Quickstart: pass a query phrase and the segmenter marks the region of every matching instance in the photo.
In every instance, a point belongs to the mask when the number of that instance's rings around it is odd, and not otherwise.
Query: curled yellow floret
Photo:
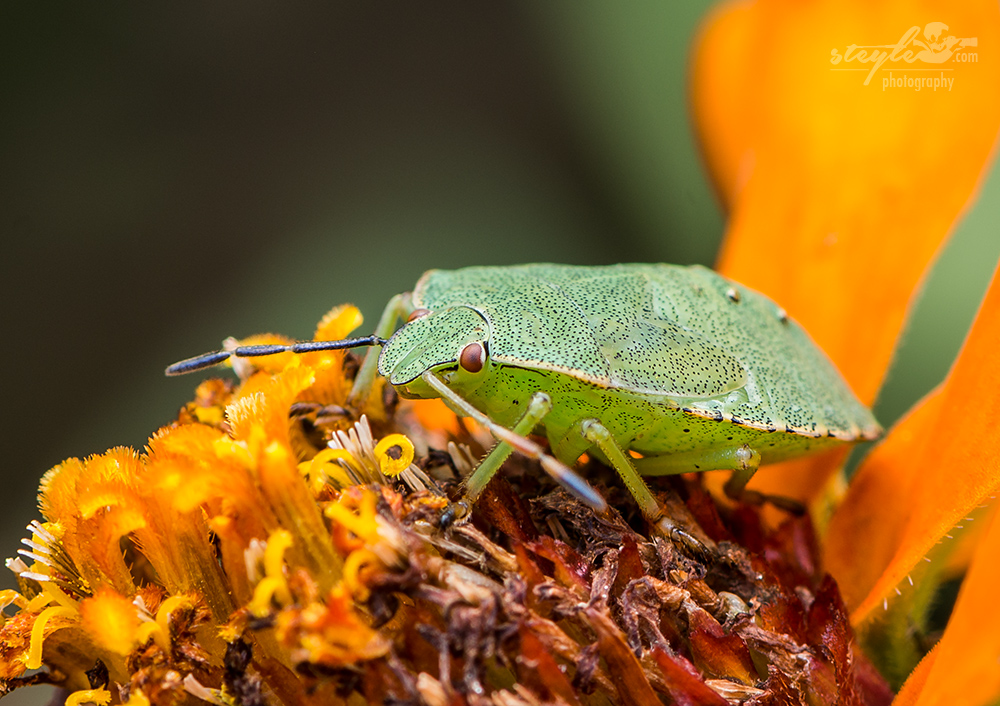
[[[98,689],[82,690],[74,692],[67,696],[65,702],[65,706],[77,706],[88,703],[97,704],[97,706],[104,706],[110,703],[112,695],[108,689]]]
[[[338,487],[347,487],[353,483],[345,469],[337,461],[343,461],[357,473],[363,473],[360,465],[351,453],[343,449],[326,448],[318,452],[310,461],[299,464],[300,470],[313,482],[324,483],[331,479]]]
[[[255,587],[253,597],[249,605],[250,612],[257,617],[263,617],[270,612],[272,599],[276,600],[283,605],[290,603],[292,599],[284,575],[284,553],[292,546],[293,540],[292,535],[287,530],[277,530],[271,534],[268,540],[263,559],[265,577]]]
[[[378,540],[378,526],[376,506],[376,494],[369,490],[362,490],[359,496],[347,493],[342,494],[336,503],[329,504],[324,511],[325,515],[365,542],[373,542]],[[350,505],[356,503],[356,513],[351,509]]]
[[[55,601],[55,597],[52,595],[44,592],[35,596],[25,605],[25,611],[38,613],[40,611],[49,604]]]
[[[71,618],[77,616],[77,611],[71,608],[63,606],[53,606],[42,611],[35,620],[31,633],[29,655],[26,665],[28,669],[39,669],[42,664],[42,651],[45,627],[52,618],[58,617]]]
[[[3,590],[0,590],[0,610],[14,604],[20,609],[23,609],[28,603],[20,593],[11,589],[7,589]]]
[[[137,641],[142,644],[152,637],[158,646],[165,651],[169,651],[171,647],[170,640],[170,621],[172,613],[179,608],[192,608],[193,604],[190,598],[180,594],[164,600],[157,611],[155,621],[143,623],[137,630]]]
[[[361,578],[361,573],[366,566],[380,564],[378,556],[371,550],[362,548],[354,551],[345,559],[343,582],[357,601],[363,601],[368,599],[370,591]]]
[[[254,590],[253,598],[248,605],[251,614],[257,617],[263,617],[269,614],[271,609],[272,600],[278,597],[279,602],[288,603],[280,599],[280,594],[283,593],[287,596],[287,585],[281,577],[266,577],[257,584]]]
[[[385,475],[395,477],[411,465],[414,457],[414,447],[411,441],[404,435],[396,433],[386,436],[375,446],[374,453],[381,471]]]
[[[150,706],[150,701],[141,690],[133,689],[130,693],[128,700],[125,702],[124,706]]]
[[[291,547],[293,541],[292,536],[287,530],[277,530],[271,534],[268,540],[264,556],[264,564],[265,574],[270,577],[274,577],[281,576],[283,572],[283,561],[286,550]]]

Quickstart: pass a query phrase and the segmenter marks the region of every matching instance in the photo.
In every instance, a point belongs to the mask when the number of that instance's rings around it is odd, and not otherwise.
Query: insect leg
[[[528,458],[538,460],[543,470],[561,485],[600,514],[606,510],[607,504],[603,497],[596,491],[581,477],[566,465],[547,453],[535,442],[496,423],[452,390],[429,369],[421,375],[421,379],[464,415],[472,418],[487,429],[497,440],[508,444],[518,453]]]
[[[378,360],[381,349],[370,349],[366,354],[364,360],[355,377],[351,392],[346,402],[346,406],[355,410],[360,409],[368,398],[378,370]],[[398,322],[405,319],[413,309],[411,293],[402,293],[391,298],[381,316],[375,332],[376,336],[386,339],[390,338],[394,332]]]
[[[732,487],[734,491],[741,491],[757,469],[760,463],[760,453],[745,445],[714,450],[704,450],[647,457],[636,460],[635,466],[642,475],[667,475],[714,470],[735,470],[733,478],[737,479]]]
[[[471,475],[466,480],[463,500],[469,504],[474,503],[486,487],[498,469],[514,450],[513,446],[503,441],[499,441],[482,460]],[[523,415],[514,427],[512,431],[516,434],[524,436],[530,433],[552,409],[551,397],[542,392],[536,392],[532,397]]]
[[[635,464],[642,475],[667,475],[710,470],[733,470],[732,474],[724,486],[724,492],[730,499],[755,504],[767,502],[781,509],[794,514],[803,514],[806,508],[799,502],[793,499],[746,489],[746,485],[756,472],[760,464],[760,454],[746,445],[737,447],[711,451],[700,451],[642,458],[636,460]]]
[[[714,545],[708,537],[696,538],[663,513],[660,505],[640,475],[632,461],[605,426],[595,419],[586,419],[577,423],[576,427],[583,437],[601,452],[617,472],[636,501],[642,513],[655,528],[672,541],[678,540],[686,547],[702,557],[709,557],[714,549]]]
[[[743,445],[737,449],[734,453],[737,466],[724,486],[724,492],[731,499],[738,500],[743,494],[747,484],[759,467],[761,458],[759,452],[751,450],[749,446]]]
[[[644,475],[666,475],[713,470],[730,470],[735,471],[725,485],[726,496],[738,500],[743,493],[745,487],[760,465],[760,453],[745,444],[740,446],[713,450],[702,450],[683,453],[647,457],[636,461],[637,470]]]
[[[803,515],[806,511],[806,507],[800,502],[792,498],[770,494],[765,494],[758,491],[746,489],[746,485],[755,473],[760,463],[759,455],[755,455],[747,467],[735,469],[723,488],[726,496],[734,500],[741,501],[753,504],[761,504],[767,501],[778,508],[796,515]]]

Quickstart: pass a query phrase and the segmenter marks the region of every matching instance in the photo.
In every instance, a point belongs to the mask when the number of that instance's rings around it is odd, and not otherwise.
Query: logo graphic
[[[833,71],[868,71],[863,85],[868,85],[875,74],[887,62],[920,63],[934,65],[942,65],[948,63],[977,63],[978,53],[967,48],[978,46],[977,37],[960,38],[948,33],[949,26],[942,22],[930,22],[925,25],[922,34],[919,26],[910,27],[895,44],[877,45],[850,45],[842,52],[835,48],[831,50],[830,62],[834,65]],[[883,88],[912,88],[918,91],[922,88],[946,88],[950,91],[955,79],[945,73],[954,72],[953,68],[934,68],[917,66],[907,69],[914,72],[935,72],[938,76],[919,76],[912,78],[905,73],[902,78],[894,77],[892,71],[883,80]],[[849,63],[870,64],[870,68],[841,66]]]

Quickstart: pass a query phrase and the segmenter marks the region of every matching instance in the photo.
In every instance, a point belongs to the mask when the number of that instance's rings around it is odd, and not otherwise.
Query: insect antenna
[[[306,341],[289,344],[267,344],[239,346],[231,350],[220,350],[207,353],[183,360],[168,366],[165,370],[166,376],[174,376],[186,374],[214,366],[232,357],[245,358],[272,355],[285,352],[300,354],[317,351],[336,350],[366,346],[384,346],[388,340],[373,334],[368,336],[332,341]]]

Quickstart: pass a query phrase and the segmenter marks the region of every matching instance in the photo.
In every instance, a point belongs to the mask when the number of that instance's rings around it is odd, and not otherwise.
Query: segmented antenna
[[[178,376],[214,366],[232,357],[242,358],[264,356],[287,352],[298,354],[317,351],[336,350],[365,346],[384,346],[387,340],[373,334],[369,336],[333,341],[308,341],[289,344],[267,344],[240,346],[231,350],[220,350],[207,353],[174,363],[165,369],[166,376]]]

